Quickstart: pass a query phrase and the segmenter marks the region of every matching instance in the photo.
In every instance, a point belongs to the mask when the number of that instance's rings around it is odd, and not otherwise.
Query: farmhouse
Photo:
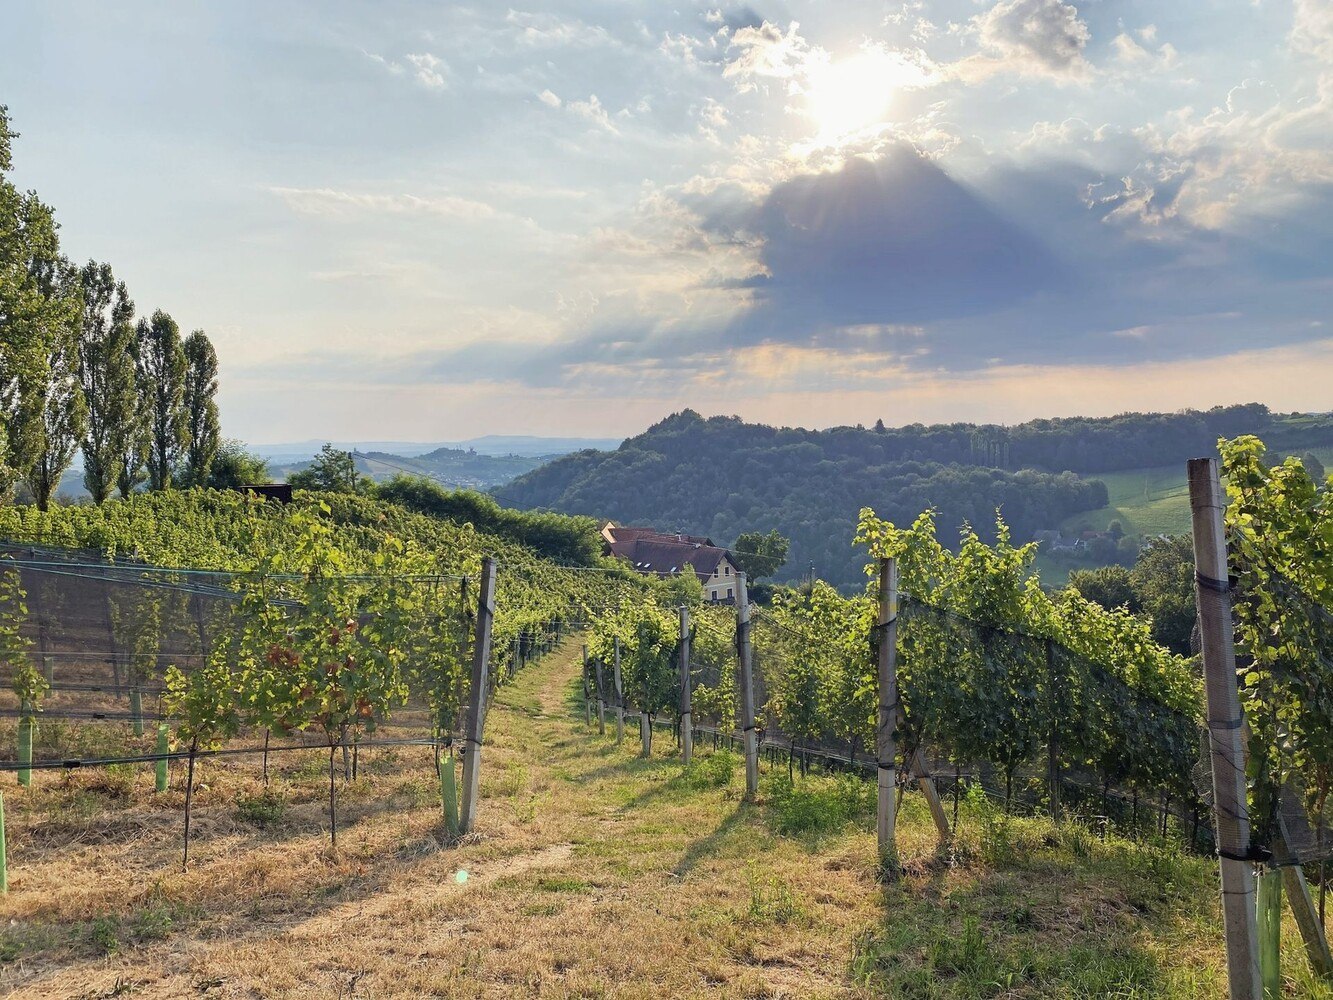
[[[607,554],[626,560],[640,573],[670,576],[692,570],[701,581],[706,599],[713,603],[734,603],[736,596],[736,576],[738,568],[729,551],[714,544],[708,537],[662,532],[650,528],[622,527],[608,521],[602,530]]]

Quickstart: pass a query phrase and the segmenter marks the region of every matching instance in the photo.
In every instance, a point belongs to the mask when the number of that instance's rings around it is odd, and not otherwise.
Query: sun
[[[879,46],[867,46],[854,55],[837,59],[829,57],[812,62],[807,68],[804,96],[807,114],[814,120],[820,141],[831,141],[884,122],[893,98],[904,89],[922,86],[929,82],[929,71],[905,55]]]

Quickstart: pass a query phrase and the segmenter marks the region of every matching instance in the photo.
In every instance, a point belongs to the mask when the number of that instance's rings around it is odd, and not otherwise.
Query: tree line
[[[22,191],[11,181],[13,132],[6,107],[0,105],[0,497],[10,499],[17,484],[24,483],[38,508],[47,510],[76,454],[82,452],[85,485],[97,505],[116,493],[125,498],[143,484],[156,491],[179,486],[216,485],[215,470],[226,478],[246,478],[263,469],[234,442],[222,441],[217,401],[218,357],[203,329],[182,337],[178,323],[161,308],[136,320],[136,305],[108,263],[91,260],[80,268],[62,252],[54,211],[32,190]]]
[[[805,577],[812,562],[818,575],[843,589],[862,585],[863,563],[844,541],[853,533],[860,510],[871,498],[887,516],[905,522],[925,508],[937,508],[942,540],[952,542],[960,525],[968,522],[989,537],[999,507],[1017,537],[1029,539],[1034,531],[1056,525],[1070,515],[1101,508],[1108,502],[1105,484],[1069,473],[1015,472],[976,465],[886,458],[875,431],[780,429],[686,411],[666,419],[612,452],[585,451],[562,457],[503,487],[505,499],[525,507],[542,507],[567,513],[616,518],[617,522],[706,535],[725,545],[750,531],[776,529],[790,541],[786,567],[778,576],[779,582]]]

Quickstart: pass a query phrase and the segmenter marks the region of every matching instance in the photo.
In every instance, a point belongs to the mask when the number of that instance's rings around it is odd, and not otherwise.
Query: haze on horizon
[[[251,442],[333,439],[455,440],[486,433],[627,436],[681,407],[793,425],[1023,419],[1261,400],[1278,410],[1330,409],[1333,394],[1333,7],[1320,0],[1190,0],[1169,7],[1143,0],[913,0],[891,3],[656,4],[569,0],[532,9],[417,3],[99,3],[58,1],[13,9],[0,45],[0,95],[17,130],[15,180],[55,207],[67,255],[110,261],[145,315],[158,306],[211,335],[221,359],[224,427]]]

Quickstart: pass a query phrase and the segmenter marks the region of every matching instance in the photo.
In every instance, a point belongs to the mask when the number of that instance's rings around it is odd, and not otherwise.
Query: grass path
[[[275,831],[256,831],[229,820],[246,777],[218,773],[201,801],[198,863],[188,876],[173,872],[175,815],[136,795],[118,812],[92,817],[77,835],[21,807],[11,831],[17,879],[0,915],[9,923],[0,986],[14,997],[366,998],[508,996],[969,997],[1212,997],[1223,992],[1212,865],[1167,851],[1099,841],[1077,827],[1058,834],[1042,821],[1007,821],[982,804],[963,804],[966,824],[951,864],[934,858],[931,826],[914,794],[905,799],[900,830],[908,877],[885,891],[873,879],[873,839],[863,824],[871,786],[812,777],[794,792],[769,775],[759,805],[742,804],[736,758],[706,753],[686,772],[664,733],[652,759],[637,759],[637,730],[628,730],[623,747],[585,727],[575,691],[578,666],[572,645],[525,673],[500,693],[488,719],[478,834],[460,847],[440,848],[428,763],[393,754],[344,794],[348,816],[338,860],[326,856],[315,790],[303,802],[299,775],[292,778],[289,815]],[[1302,982],[1295,939],[1288,937],[1293,995],[1327,995]]]

